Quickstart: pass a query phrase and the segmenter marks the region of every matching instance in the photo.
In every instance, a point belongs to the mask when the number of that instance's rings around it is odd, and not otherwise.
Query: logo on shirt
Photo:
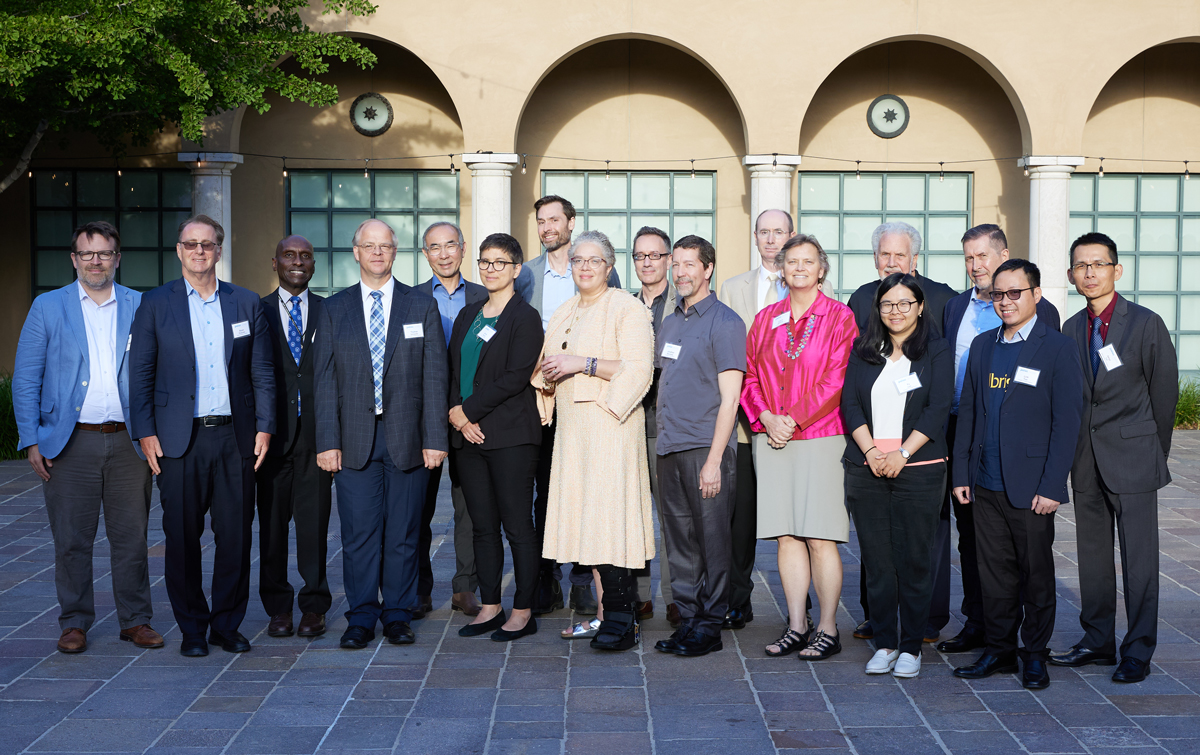
[[[1011,379],[1006,375],[998,377],[993,373],[989,373],[989,378],[990,388],[1006,390]]]

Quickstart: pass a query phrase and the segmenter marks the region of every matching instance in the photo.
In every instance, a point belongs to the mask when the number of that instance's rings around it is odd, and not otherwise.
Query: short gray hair
[[[574,240],[570,249],[569,257],[573,257],[576,250],[583,244],[593,244],[599,247],[606,262],[610,266],[615,266],[615,250],[607,235],[600,231],[596,230],[589,230],[577,236]]]
[[[776,267],[782,270],[788,252],[793,249],[805,244],[812,245],[817,251],[821,271],[818,282],[823,284],[831,268],[828,255],[815,236],[806,234],[798,234],[789,238],[777,254],[775,258]]]
[[[459,246],[464,246],[465,242],[463,234],[460,228],[455,224],[448,221],[438,221],[431,224],[427,227],[422,235],[422,248],[427,250],[427,240],[428,234],[438,227],[449,227],[454,229],[457,234]]]
[[[922,252],[922,238],[920,232],[914,227],[907,223],[899,221],[881,223],[874,231],[871,239],[873,254],[878,255],[882,238],[889,235],[903,235],[908,237],[910,248],[910,252],[914,257]]]
[[[358,246],[361,232],[366,225],[376,222],[383,224],[390,231],[393,246],[397,246],[397,237],[395,231],[389,224],[382,220],[377,218],[370,218],[360,223],[353,234],[352,243],[353,246]]]

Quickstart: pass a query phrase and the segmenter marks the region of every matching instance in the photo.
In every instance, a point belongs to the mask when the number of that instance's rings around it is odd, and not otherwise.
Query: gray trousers
[[[433,538],[431,525],[435,512],[438,491],[444,468],[449,468],[454,527],[454,548],[456,563],[456,571],[451,583],[452,593],[475,593],[477,586],[477,580],[473,541],[473,527],[458,474],[457,461],[458,450],[452,449],[444,463],[430,471],[419,533],[418,596],[432,596],[434,582],[430,552]]]
[[[699,448],[659,456],[657,464],[661,497],[661,527],[667,560],[670,564],[672,594],[684,623],[705,634],[719,635],[729,604],[728,593],[732,554],[731,519],[736,490],[736,451],[726,447],[721,462],[721,489],[714,498],[703,499],[699,486],[700,473],[709,453],[709,448]]]
[[[147,557],[147,525],[151,496],[151,474],[147,463],[137,456],[127,431],[105,433],[76,429],[62,452],[52,460],[51,479],[42,484],[55,550],[55,585],[61,609],[60,629],[77,628],[87,632],[95,621],[93,582],[93,548],[102,507],[109,545],[111,578],[120,629],[149,623],[153,615]]]
[[[661,498],[657,470],[656,437],[648,435],[647,440],[648,464],[652,496],[654,501],[661,532],[663,525],[663,519]],[[651,577],[651,564],[648,560],[644,569],[634,571],[637,581],[637,601],[651,601],[653,597]],[[660,559],[660,587],[664,602],[668,604],[673,603],[673,596],[671,588],[670,570],[665,553]]]

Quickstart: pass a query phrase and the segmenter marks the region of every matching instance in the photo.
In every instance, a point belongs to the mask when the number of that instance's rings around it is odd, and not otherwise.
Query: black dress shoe
[[[433,611],[432,599],[431,596],[418,596],[418,605],[410,612],[413,620],[418,620],[423,619],[429,613]]]
[[[1077,645],[1062,653],[1050,653],[1049,662],[1054,665],[1068,667],[1079,667],[1090,664],[1105,666],[1115,666],[1117,662],[1115,653],[1105,653]]]
[[[1046,689],[1049,685],[1050,681],[1046,662],[1041,659],[1029,659],[1024,662],[1024,669],[1022,675],[1022,684],[1024,688],[1034,690]]]
[[[554,579],[552,573],[543,573],[540,577],[532,611],[533,616],[540,615],[564,608],[564,602],[561,587],[558,581]]]
[[[592,593],[591,587],[586,585],[575,585],[571,587],[570,596],[570,608],[574,610],[577,614],[588,616],[596,615],[598,610],[598,605]]]
[[[237,631],[229,632],[219,632],[211,627],[208,640],[210,644],[219,646],[227,652],[234,653],[242,653],[251,650],[251,645],[247,638]]]
[[[393,621],[385,625],[383,632],[385,639],[391,644],[398,645],[411,644],[415,643],[415,635],[407,622],[401,621]]]
[[[368,643],[374,639],[375,635],[374,630],[360,626],[349,626],[340,639],[340,647],[347,649],[363,649],[367,647]]]
[[[658,641],[655,645],[655,650],[662,652],[673,653],[679,646],[682,640],[685,639],[690,632],[690,628],[686,626],[682,626],[675,631],[669,638]]]
[[[1150,672],[1150,668],[1149,664],[1138,659],[1130,657],[1123,657],[1112,678],[1114,682],[1125,683],[1134,683],[1143,681]]]
[[[600,626],[597,635],[590,641],[590,647],[597,650],[620,651],[628,650],[637,644],[639,636],[639,628],[635,620],[635,614],[631,612],[624,612],[606,611],[605,617]]]
[[[744,628],[746,624],[753,621],[753,613],[752,608],[748,603],[741,608],[729,610],[726,615],[722,624],[722,630],[739,630]]]
[[[869,620],[865,620],[858,624],[853,631],[853,637],[859,639],[873,639],[874,635],[872,626]]]
[[[536,634],[538,628],[536,618],[531,616],[524,627],[518,630],[510,631],[499,628],[490,636],[492,640],[498,642],[506,642],[515,640],[529,635]]]
[[[464,637],[474,637],[500,629],[507,620],[506,613],[502,610],[491,619],[483,622],[464,625],[458,632],[459,636]]]
[[[677,647],[670,652],[676,655],[688,657],[693,657],[706,655],[711,652],[719,651],[723,649],[722,639],[720,635],[710,635],[694,630],[677,643]]]
[[[967,652],[986,646],[986,634],[981,630],[965,627],[955,637],[941,642],[936,645],[937,650],[944,653],[958,653]]]
[[[985,653],[974,664],[954,669],[953,675],[960,678],[973,679],[980,679],[988,677],[996,673],[1015,673],[1019,670],[1015,655],[998,656]]]
[[[180,655],[187,657],[204,657],[208,655],[208,644],[203,636],[198,637],[185,637],[181,640],[180,649]]]

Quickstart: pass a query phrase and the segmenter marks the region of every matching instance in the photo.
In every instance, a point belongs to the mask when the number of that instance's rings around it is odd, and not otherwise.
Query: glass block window
[[[287,233],[302,235],[313,244],[317,267],[309,288],[319,294],[328,295],[357,283],[360,278],[359,267],[353,256],[352,246],[353,232],[365,219],[376,218],[388,223],[396,233],[398,249],[392,272],[396,279],[411,286],[430,278],[433,274],[420,250],[422,233],[431,223],[443,221],[459,224],[459,176],[437,171],[408,171],[376,170],[364,175],[363,171],[326,171],[292,170],[287,180]]]
[[[873,260],[871,237],[876,227],[886,221],[904,221],[917,228],[922,234],[923,248],[919,265],[921,274],[962,292],[967,284],[960,239],[971,225],[972,175],[968,173],[948,173],[942,178],[936,173],[846,173],[802,172],[799,176],[798,205],[798,231],[817,237],[828,254],[831,266],[825,290],[845,302],[858,287],[878,277]]]
[[[1102,179],[1095,174],[1075,174],[1071,178],[1069,235],[1071,241],[1085,233],[1095,231],[1107,234],[1116,243],[1124,275],[1115,286],[1122,295],[1158,313],[1175,339],[1180,369],[1192,371],[1200,370],[1200,181],[1184,180],[1178,175],[1108,173]],[[1086,300],[1070,287],[1068,291],[1068,316],[1084,308]]]
[[[122,254],[115,281],[143,292],[181,276],[180,264],[175,251],[178,224],[191,214],[192,179],[189,170],[122,170],[68,170],[34,170],[31,183],[32,245],[33,264],[32,287],[34,296],[72,282],[77,278],[70,259],[71,237],[74,229],[87,222],[104,220],[114,225],[121,235]]]
[[[597,229],[608,236],[616,251],[617,260],[616,269],[625,288],[632,291],[640,289],[640,284],[634,271],[631,258],[633,238],[642,226],[653,226],[666,231],[672,241],[687,235],[697,235],[715,243],[715,173],[709,172],[636,172],[576,172],[542,171],[542,195],[555,194],[570,200],[577,212],[575,233]]]

